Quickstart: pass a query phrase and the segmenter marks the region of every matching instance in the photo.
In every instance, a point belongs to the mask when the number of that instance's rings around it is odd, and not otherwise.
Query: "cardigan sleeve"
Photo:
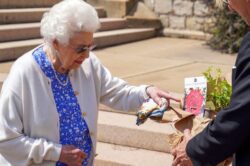
[[[249,142],[250,134],[249,135],[250,100],[249,96],[250,92],[250,34],[248,34],[242,43],[236,63],[236,69],[234,79],[232,95],[231,100],[229,107],[219,112],[214,120],[199,134],[189,141],[186,150],[188,155],[191,159],[194,165],[215,165],[217,164],[241,149]]]
[[[105,66],[104,67],[96,56],[92,54],[91,58],[93,63],[95,72],[97,72],[97,75],[100,87],[100,102],[112,108],[120,110],[135,110],[139,108],[148,96],[146,94],[145,89],[148,85],[132,86],[130,85],[125,81],[119,78],[112,76],[112,75],[108,69]]]
[[[28,165],[32,163],[41,163],[45,160],[54,161],[58,161],[61,151],[61,145],[56,143],[50,142],[42,138],[32,138],[27,136],[23,134],[22,111],[22,106],[21,101],[17,94],[10,90],[3,90],[1,94],[0,101],[0,152],[1,156],[6,160],[3,162],[0,157],[0,163],[4,163],[7,162],[6,165],[15,165],[24,166]]]

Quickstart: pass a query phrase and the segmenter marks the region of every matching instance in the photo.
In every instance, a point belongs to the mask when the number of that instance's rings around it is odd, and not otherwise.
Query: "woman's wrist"
[[[147,98],[151,98],[151,96],[148,90],[150,90],[148,89],[155,86],[153,85],[148,85],[147,87],[146,85],[145,92],[147,96]]]

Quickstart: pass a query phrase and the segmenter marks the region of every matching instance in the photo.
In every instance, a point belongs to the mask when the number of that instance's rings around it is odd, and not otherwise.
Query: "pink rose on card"
[[[186,97],[186,101],[185,105],[186,111],[187,111],[196,115],[199,115],[203,105],[204,98],[202,94],[202,91],[199,89],[191,89],[189,93]]]

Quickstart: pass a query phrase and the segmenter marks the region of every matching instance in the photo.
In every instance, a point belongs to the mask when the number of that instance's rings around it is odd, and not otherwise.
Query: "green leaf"
[[[215,110],[215,106],[213,102],[211,101],[207,101],[205,105],[206,108],[210,110]]]
[[[212,67],[209,67],[203,74],[207,79],[207,98],[206,107],[211,110],[219,111],[219,110],[228,106],[230,102],[230,98],[232,93],[232,87],[222,75],[221,69],[217,68],[216,70],[215,68],[215,73],[211,73],[213,72]]]

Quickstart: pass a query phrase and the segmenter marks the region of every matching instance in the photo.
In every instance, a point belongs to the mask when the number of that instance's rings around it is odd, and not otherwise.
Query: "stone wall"
[[[205,0],[143,0],[146,5],[153,11],[158,15],[161,20],[163,25],[165,28],[180,29],[197,30],[206,32],[209,26],[212,22],[211,11],[211,7],[205,3]]]

